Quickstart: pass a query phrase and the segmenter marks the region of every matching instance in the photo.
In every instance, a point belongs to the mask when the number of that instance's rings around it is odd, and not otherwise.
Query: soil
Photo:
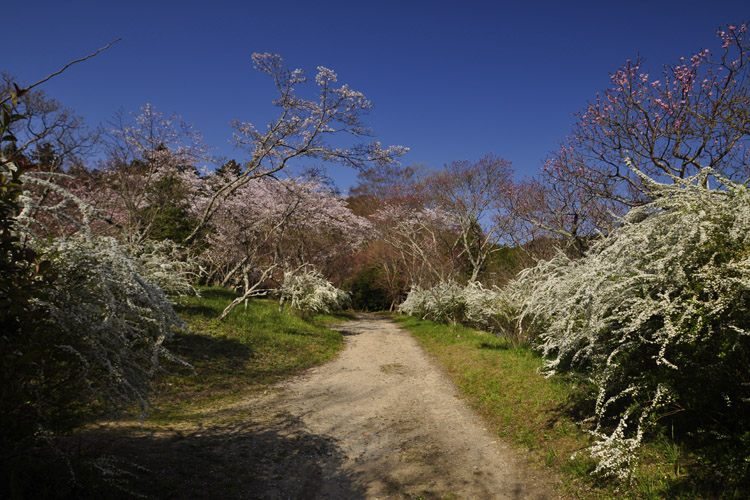
[[[523,455],[488,432],[479,417],[467,406],[449,380],[412,337],[388,319],[364,313],[337,328],[346,336],[346,347],[336,360],[312,369],[261,394],[196,418],[196,426],[142,434],[136,451],[155,481],[173,485],[157,495],[166,498],[337,499],[548,499],[560,497],[549,474],[530,465]],[[164,446],[172,450],[173,461],[164,460]]]

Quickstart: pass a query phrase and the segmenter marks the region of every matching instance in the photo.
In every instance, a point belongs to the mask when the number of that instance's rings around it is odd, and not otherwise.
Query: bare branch
[[[46,82],[52,78],[59,75],[71,66],[77,63],[85,61],[97,55],[101,52],[109,48],[122,39],[118,38],[105,46],[86,56],[75,60],[68,63],[59,70],[53,73],[31,85],[23,89],[19,89],[15,95],[20,96],[28,92],[32,89]],[[5,103],[12,98],[12,94],[0,101],[0,105]]]

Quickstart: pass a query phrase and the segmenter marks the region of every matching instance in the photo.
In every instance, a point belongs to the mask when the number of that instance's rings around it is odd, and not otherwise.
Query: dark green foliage
[[[40,423],[41,414],[36,404],[39,393],[45,390],[37,376],[43,363],[46,351],[54,345],[48,333],[41,339],[36,334],[40,329],[40,322],[34,313],[31,302],[34,297],[41,295],[54,279],[49,261],[38,255],[18,233],[15,219],[20,209],[18,199],[22,191],[22,175],[28,170],[28,166],[20,157],[2,155],[0,159],[0,448],[0,470],[13,474],[13,469],[8,467],[19,451],[33,445]],[[15,144],[15,138],[5,133],[12,122],[23,120],[22,116],[14,114],[12,106],[3,104],[0,134],[3,143]],[[4,473],[0,477],[0,498],[10,494],[7,485],[13,480]],[[11,153],[15,151],[12,147],[2,149]]]
[[[503,246],[502,248],[489,254],[487,261],[479,277],[479,281],[484,284],[495,284],[499,286],[505,283],[511,279],[519,272],[530,265],[531,260],[527,253],[522,249],[518,247]]]
[[[188,214],[188,204],[184,188],[177,178],[167,176],[153,183],[149,188],[151,195],[152,203],[143,209],[139,214],[143,221],[150,223],[148,235],[149,239],[160,240],[169,239],[178,243],[183,243],[195,225],[195,220]]]
[[[379,282],[382,272],[378,266],[372,266],[359,271],[342,285],[342,289],[350,293],[351,297],[352,307],[357,310],[372,311],[388,310],[391,303],[388,292]]]

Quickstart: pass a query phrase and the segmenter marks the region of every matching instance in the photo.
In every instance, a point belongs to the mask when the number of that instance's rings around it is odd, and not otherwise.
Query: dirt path
[[[413,338],[390,321],[371,315],[359,315],[357,320],[342,325],[341,330],[347,337],[346,348],[339,358],[291,380],[259,399],[244,402],[256,424],[272,437],[263,443],[263,453],[255,452],[254,477],[250,498],[351,499],[419,498],[452,499],[544,499],[557,497],[548,481],[526,464],[524,459],[485,430],[480,419],[457,396],[455,388],[424,353]]]

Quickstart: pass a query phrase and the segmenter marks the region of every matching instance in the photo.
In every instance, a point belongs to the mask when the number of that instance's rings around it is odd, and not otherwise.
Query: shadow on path
[[[136,464],[146,470],[139,470],[135,492],[153,498],[170,499],[307,499],[319,496],[324,483],[334,498],[362,498],[366,495],[353,472],[344,472],[340,466],[345,457],[331,437],[310,433],[299,420],[287,414],[265,415],[255,418],[246,411],[239,411],[230,417],[232,421],[184,430],[136,431],[132,429],[104,428],[93,430],[83,435],[77,445],[94,453],[103,451],[118,458],[126,471],[135,469],[131,464]]]

